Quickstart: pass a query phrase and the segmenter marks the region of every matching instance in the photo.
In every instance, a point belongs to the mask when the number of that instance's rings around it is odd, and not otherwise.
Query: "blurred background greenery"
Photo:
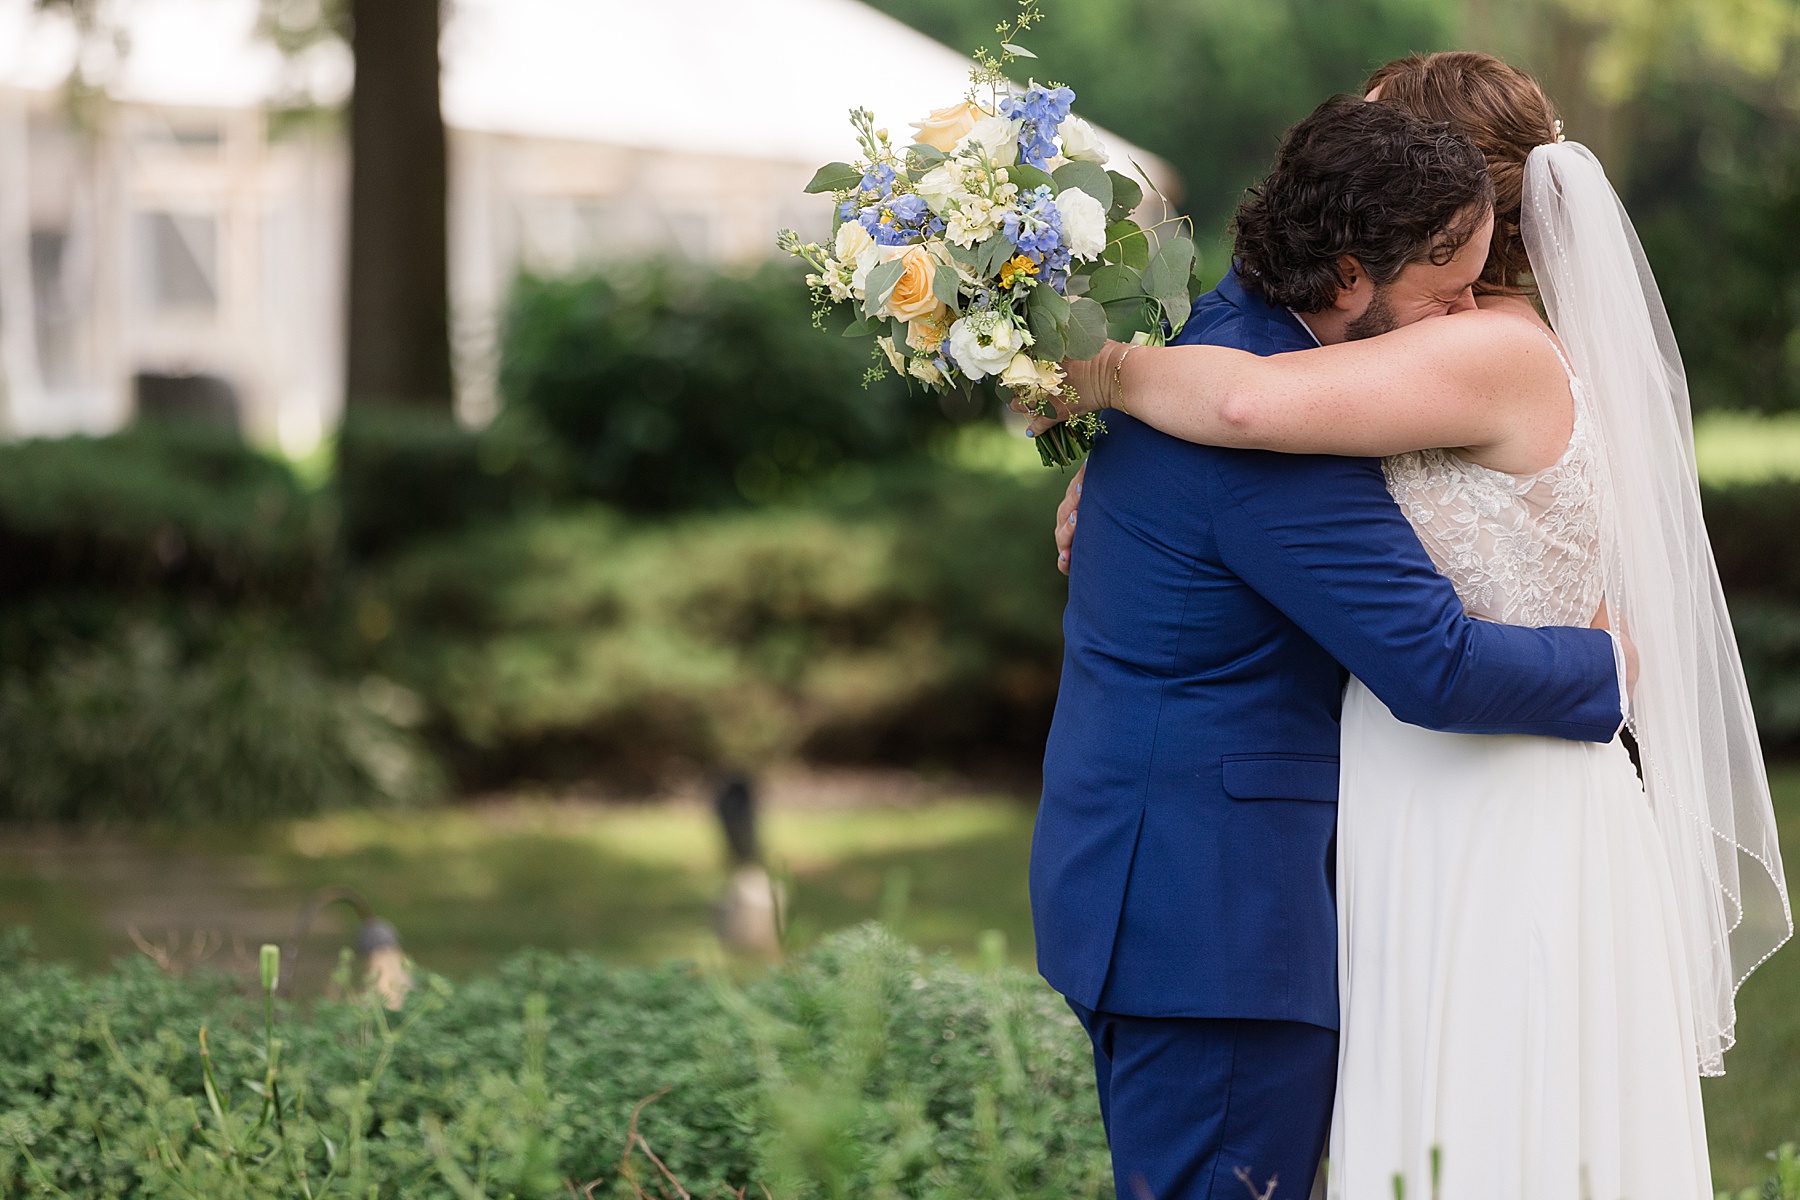
[[[177,960],[206,932],[216,962],[231,962],[231,943],[286,930],[305,895],[325,884],[352,884],[397,924],[419,960],[452,974],[480,973],[525,944],[647,962],[700,951],[725,873],[707,788],[726,771],[771,780],[763,843],[791,891],[790,945],[874,916],[924,946],[972,958],[982,929],[1002,929],[1017,963],[1032,961],[1025,874],[1037,765],[1056,696],[1063,583],[1054,568],[1048,525],[1064,483],[991,413],[950,412],[891,379],[864,386],[868,345],[818,333],[796,273],[780,264],[739,271],[650,258],[517,280],[500,347],[501,413],[479,429],[427,408],[355,403],[341,436],[294,462],[198,424],[143,422],[120,434],[0,445],[0,838],[0,924],[30,924],[44,953],[96,968],[140,939]],[[1600,151],[1640,227],[1687,357],[1711,530],[1777,782],[1792,862],[1799,850],[1800,630],[1800,60],[1800,3],[1782,0],[1055,0],[1031,43],[1046,73],[1077,88],[1085,112],[1178,168],[1211,277],[1225,269],[1225,220],[1288,124],[1394,55],[1456,46],[1495,50],[1539,72],[1563,108],[1570,136]],[[1747,1184],[1761,1152],[1800,1131],[1800,953],[1786,949],[1743,992],[1743,1037],[1727,1078],[1707,1084],[1720,1184]],[[1012,0],[878,0],[877,6],[965,53],[986,42]],[[307,968],[321,978],[344,931],[325,923]]]

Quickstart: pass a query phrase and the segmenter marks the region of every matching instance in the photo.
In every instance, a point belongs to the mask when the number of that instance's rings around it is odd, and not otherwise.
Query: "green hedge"
[[[411,803],[435,796],[441,788],[440,769],[409,726],[408,701],[395,686],[373,678],[359,685],[329,677],[282,628],[239,620],[210,631],[198,645],[184,645],[169,623],[140,616],[119,622],[97,640],[65,640],[33,666],[16,666],[0,678],[0,820],[244,821],[362,805]]]
[[[228,434],[180,427],[136,430],[106,438],[77,437],[0,445],[0,606],[49,592],[102,590],[114,595],[181,594],[231,602],[272,598],[287,607],[319,595],[329,582],[337,544],[334,507],[306,488],[286,464],[251,451]]]
[[[1111,1193],[1085,1038],[1067,1008],[1033,976],[997,966],[975,973],[921,957],[874,926],[835,937],[803,960],[737,987],[684,966],[616,971],[591,958],[525,954],[494,977],[455,987],[434,978],[393,1018],[357,999],[277,1006],[271,1031],[281,1046],[270,1063],[260,997],[228,978],[169,979],[139,959],[97,978],[15,960],[0,972],[0,1195],[274,1197],[558,1197],[595,1183],[594,1196],[673,1196],[644,1146],[696,1197],[744,1187],[777,1196],[1065,1199]],[[256,1126],[266,1095],[279,1096],[279,1119]],[[642,1146],[627,1145],[637,1110]]]
[[[866,482],[866,496],[818,496],[813,504],[645,523],[597,508],[549,513],[420,545],[368,580],[358,602],[387,634],[371,650],[373,665],[431,701],[444,745],[469,780],[604,771],[616,781],[647,781],[666,765],[754,765],[797,754],[816,759],[970,764],[985,757],[1028,768],[1040,756],[1059,673],[1062,583],[1046,550],[1045,521],[1061,485],[1057,477],[1012,478],[940,467],[897,471]]]
[[[580,278],[522,278],[514,294],[505,337],[501,381],[509,412],[539,420],[569,456],[573,482],[583,495],[632,511],[656,513],[775,500],[849,462],[876,462],[916,454],[948,419],[937,398],[892,376],[864,387],[864,376],[875,363],[871,340],[838,338],[815,327],[812,306],[794,263],[773,262],[750,274],[706,271],[686,262],[651,261]]]

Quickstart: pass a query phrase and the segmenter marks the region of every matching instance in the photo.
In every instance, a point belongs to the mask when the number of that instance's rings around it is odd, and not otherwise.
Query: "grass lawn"
[[[343,814],[235,836],[216,832],[155,838],[11,836],[0,839],[0,925],[29,924],[43,953],[95,966],[132,949],[126,925],[159,947],[191,949],[196,930],[215,931],[213,963],[248,965],[258,940],[288,939],[304,897],[327,883],[353,885],[400,929],[410,952],[424,964],[453,975],[478,973],[525,945],[594,951],[619,962],[647,962],[709,951],[711,905],[723,882],[719,841],[708,812],[697,806],[625,807],[521,802],[403,815]],[[792,879],[790,942],[803,945],[827,931],[878,915],[896,919],[904,936],[925,947],[973,959],[982,930],[1001,929],[1013,960],[1028,965],[1033,955],[1025,878],[1032,815],[1028,805],[1007,797],[969,797],[893,807],[777,810],[765,817],[764,840]],[[1781,1142],[1800,1139],[1800,951],[1789,945],[1756,973],[1739,995],[1740,1042],[1727,1059],[1729,1076],[1704,1082],[1717,1184],[1736,1189],[1760,1179],[1761,1155]],[[1800,769],[1777,772],[1776,791],[1788,862],[1800,863]],[[301,976],[317,985],[350,932],[327,919],[308,940]]]

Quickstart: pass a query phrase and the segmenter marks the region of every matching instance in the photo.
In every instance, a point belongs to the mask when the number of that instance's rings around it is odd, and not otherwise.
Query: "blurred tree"
[[[1047,20],[1026,39],[1040,60],[1032,67],[1078,91],[1080,112],[1171,161],[1187,189],[1181,201],[1203,239],[1221,234],[1242,189],[1263,173],[1284,129],[1331,94],[1356,89],[1374,66],[1409,51],[1439,49],[1453,42],[1461,9],[1455,0],[1167,0],[1051,0]],[[1014,0],[873,0],[875,6],[964,52],[995,42],[994,25],[1014,10]]]
[[[450,413],[452,402],[447,300],[446,139],[440,104],[440,0],[350,0],[350,28],[356,80],[351,106],[352,187],[346,396],[351,406],[379,403],[419,404]]]

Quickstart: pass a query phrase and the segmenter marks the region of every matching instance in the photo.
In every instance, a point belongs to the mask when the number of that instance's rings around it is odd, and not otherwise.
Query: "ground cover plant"
[[[433,977],[395,1015],[354,994],[302,1008],[266,1002],[257,987],[220,976],[173,980],[141,961],[93,978],[29,962],[14,939],[0,971],[0,1025],[17,1034],[0,1043],[0,1196],[419,1197],[677,1196],[732,1195],[1036,1198],[1098,1196],[1111,1188],[1082,1033],[1060,1001],[1029,976],[1001,965],[997,944],[979,971],[925,959],[875,925],[833,937],[807,957],[738,985],[688,966],[614,970],[589,957],[524,954],[490,978],[455,986]]]

